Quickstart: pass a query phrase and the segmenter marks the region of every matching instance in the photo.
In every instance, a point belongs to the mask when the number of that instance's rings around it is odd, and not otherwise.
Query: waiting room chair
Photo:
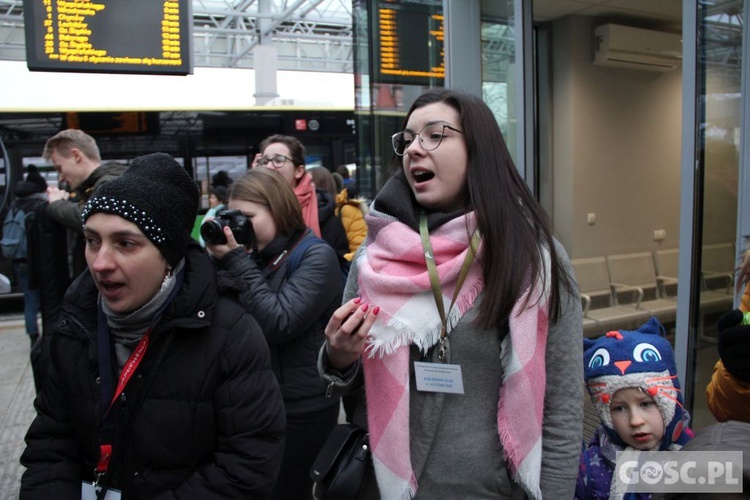
[[[652,256],[650,252],[633,253],[607,256],[606,260],[614,299],[616,304],[629,306],[641,310],[648,311],[649,315],[657,317],[661,323],[666,324],[674,323],[676,318],[676,297],[663,297],[659,286]],[[633,300],[633,289],[637,290],[640,300]]]
[[[610,285],[606,262],[604,257],[587,258],[573,259],[572,264],[582,300],[584,319],[583,331],[585,337],[597,337],[611,330],[624,329],[635,329],[644,323],[649,317],[649,312],[615,304]]]

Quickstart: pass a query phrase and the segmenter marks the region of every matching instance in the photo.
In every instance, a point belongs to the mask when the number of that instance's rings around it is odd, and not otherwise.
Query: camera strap
[[[273,271],[277,271],[280,267],[282,262],[289,256],[294,253],[295,250],[305,239],[306,232],[303,232],[302,234],[295,242],[291,247],[292,248],[285,249],[272,261],[266,267]]]

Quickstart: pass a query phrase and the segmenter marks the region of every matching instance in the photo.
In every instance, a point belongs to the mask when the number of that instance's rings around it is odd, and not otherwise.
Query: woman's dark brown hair
[[[561,313],[560,287],[574,288],[572,279],[563,269],[555,247],[550,223],[542,207],[533,196],[514,165],[498,124],[491,110],[479,97],[460,91],[448,89],[436,89],[425,92],[414,102],[405,119],[404,127],[414,110],[433,103],[443,103],[457,110],[467,149],[467,198],[464,203],[466,209],[475,212],[484,244],[483,274],[486,293],[480,306],[477,321],[481,327],[491,327],[507,322],[514,306],[527,289],[529,277],[534,284],[539,279],[550,279],[550,309],[551,320],[555,322]],[[551,272],[548,277],[542,266],[544,251],[550,254]],[[395,161],[401,166],[402,157],[396,157]]]

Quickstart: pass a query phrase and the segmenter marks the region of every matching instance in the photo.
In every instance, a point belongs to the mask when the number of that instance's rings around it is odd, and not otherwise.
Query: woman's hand
[[[335,311],[325,329],[326,341],[326,350],[331,368],[343,370],[352,365],[362,353],[370,329],[374,323],[379,311],[378,307],[371,308],[369,304],[362,304],[360,298],[356,298],[343,305]]]
[[[222,229],[223,233],[226,238],[227,242],[220,244],[213,244],[206,242],[206,248],[211,256],[219,260],[223,258],[228,253],[240,246],[237,242],[232,232],[231,228],[227,226],[223,226]]]
[[[259,166],[258,161],[262,158],[262,154],[260,153],[256,153],[251,164],[251,170],[252,168],[256,168]]]

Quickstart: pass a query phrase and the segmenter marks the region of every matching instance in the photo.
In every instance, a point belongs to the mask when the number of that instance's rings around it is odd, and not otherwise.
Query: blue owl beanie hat
[[[691,432],[688,427],[689,415],[683,406],[683,398],[678,379],[672,347],[665,336],[664,326],[653,317],[637,330],[633,331],[622,330],[609,332],[598,339],[584,339],[584,380],[600,418],[612,441],[621,446],[626,446],[614,429],[610,412],[610,401],[617,390],[625,388],[639,388],[652,397],[663,418],[665,425],[664,437],[660,445],[660,450],[677,450],[691,438]]]

